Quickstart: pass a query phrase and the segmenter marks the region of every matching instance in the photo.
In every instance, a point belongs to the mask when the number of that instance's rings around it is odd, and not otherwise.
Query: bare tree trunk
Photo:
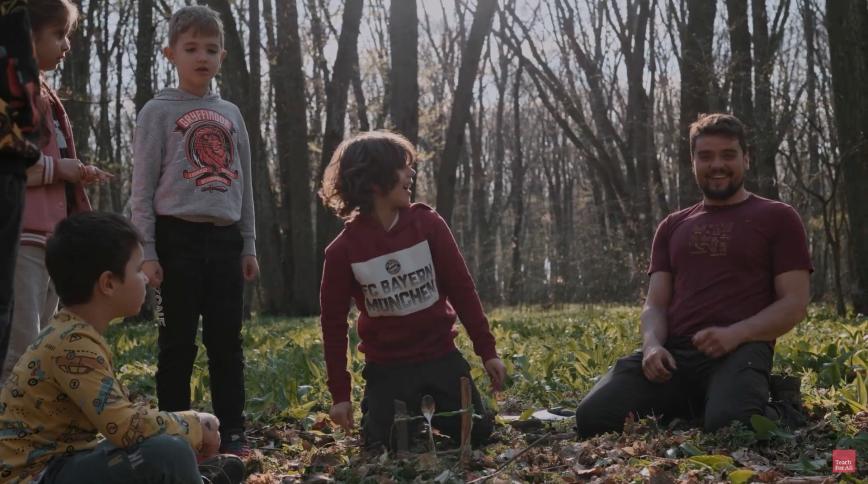
[[[318,269],[315,265],[313,223],[311,203],[311,173],[305,105],[298,101],[304,98],[305,89],[297,10],[294,2],[279,1],[276,5],[277,31],[281,33],[277,38],[277,61],[272,67],[272,82],[276,90],[277,140],[280,163],[284,212],[289,218],[287,255],[291,255],[292,272],[286,271],[287,281],[291,281],[293,289],[292,298],[294,314],[314,314],[318,308],[317,293]]]
[[[817,77],[815,69],[816,57],[816,19],[811,0],[803,0],[800,9],[802,16],[805,41],[806,89],[807,103],[805,107],[807,121],[808,183],[813,193],[820,193],[822,189],[822,184],[820,176],[819,145],[818,139],[819,119],[817,111]],[[811,282],[812,300],[821,300],[826,292],[827,269],[826,258],[815,256],[822,253],[826,242],[815,229],[808,223],[808,232],[811,245],[811,253],[815,255],[814,260],[815,268]],[[822,211],[821,202],[812,197],[810,201],[809,209],[810,219],[820,216]]]
[[[868,204],[865,199],[863,183],[868,177],[868,94],[865,88],[868,78],[868,2],[864,0],[854,0],[847,2],[835,0],[826,0],[826,18],[828,34],[834,97],[835,122],[839,141],[850,230],[849,242],[854,262],[852,269],[854,284],[852,298],[854,308],[857,313],[868,314]]]
[[[458,82],[453,100],[451,115],[447,130],[446,143],[440,159],[437,186],[437,209],[448,224],[451,218],[455,203],[456,164],[464,142],[465,127],[470,113],[470,106],[472,102],[473,88],[478,72],[478,67],[483,45],[490,31],[492,21],[497,5],[497,0],[479,0],[467,42],[463,50]]]
[[[763,136],[768,134],[756,131],[753,118],[752,73],[753,66],[751,48],[751,36],[749,28],[749,19],[746,0],[727,0],[727,24],[729,31],[731,55],[730,68],[732,82],[730,102],[732,113],[748,126],[752,138],[757,135]]]
[[[324,50],[329,36],[325,31],[320,14],[320,7],[317,0],[307,0],[307,10],[310,17],[310,35],[312,44],[311,53],[313,64],[312,86],[314,99],[313,108],[311,112],[311,125],[310,130],[318,139],[322,133],[322,112],[325,106],[326,99],[325,88],[329,81],[330,74],[326,59]],[[327,11],[323,14],[328,15]]]
[[[90,140],[91,124],[89,79],[90,81],[91,41],[94,30],[95,17],[98,1],[90,0],[85,10],[84,0],[74,0],[83,16],[79,21],[78,28],[72,33],[71,48],[64,63],[61,78],[61,95],[65,97],[64,105],[71,123],[78,156],[82,161],[89,161],[92,157]]]
[[[154,54],[154,43],[155,27],[153,19],[153,0],[138,0],[136,50],[136,67],[135,76],[136,82],[135,107],[137,114],[145,103],[154,97],[152,73]],[[123,69],[118,66],[119,71]]]
[[[472,247],[465,247],[465,255],[474,276],[478,280],[480,272],[491,270],[481,264],[483,228],[486,224],[488,215],[488,194],[485,170],[483,166],[485,122],[485,113],[483,95],[484,88],[481,81],[478,90],[478,99],[476,105],[476,119],[471,115],[468,125],[470,137],[470,178],[472,178],[472,191],[471,200],[468,208],[470,212],[468,231],[472,242]],[[477,283],[477,292],[480,287]]]
[[[498,59],[499,69],[493,69],[497,94],[495,113],[493,157],[492,155],[493,175],[492,202],[486,218],[479,227],[480,233],[480,255],[479,262],[481,269],[477,275],[477,286],[481,300],[495,304],[499,303],[500,297],[497,285],[498,279],[497,241],[500,233],[503,203],[503,177],[505,150],[505,143],[503,130],[507,128],[504,124],[505,99],[509,76],[510,57],[502,44],[498,43],[499,54]]]
[[[514,128],[512,171],[513,179],[511,189],[513,211],[515,218],[511,240],[511,274],[509,283],[508,304],[517,304],[522,294],[523,279],[521,243],[521,237],[524,221],[524,181],[525,171],[521,140],[520,93],[523,66],[520,61],[515,77],[513,89],[513,130]]]
[[[100,19],[100,27],[97,31],[98,36],[95,43],[99,62],[99,116],[97,120],[96,135],[97,155],[94,164],[110,172],[116,171],[116,167],[111,166],[109,162],[112,151],[112,140],[109,116],[109,66],[112,61],[112,53],[109,41],[108,19],[110,12],[109,6],[104,4],[99,7]],[[98,195],[95,206],[101,211],[119,211],[119,207],[113,207],[110,192],[112,187],[108,184],[101,184],[96,187]]]
[[[776,157],[782,136],[772,113],[772,105],[771,78],[774,67],[774,60],[780,35],[778,24],[773,25],[770,34],[765,0],[752,0],[753,36],[753,43],[755,55],[754,68],[754,90],[755,94],[754,119],[754,133],[758,134],[752,138],[755,144],[751,166],[755,170],[756,190],[761,195],[775,199],[779,197],[777,182]],[[778,5],[778,9],[785,15],[789,10],[789,0],[782,0]]]
[[[681,25],[681,96],[680,127],[681,137],[679,153],[679,207],[683,208],[696,202],[701,198],[693,176],[692,159],[688,136],[688,127],[696,119],[698,114],[709,112],[711,107],[710,96],[712,92],[714,72],[712,52],[713,28],[717,2],[704,0],[688,0],[688,19],[686,25]]]
[[[653,235],[651,179],[651,167],[655,164],[656,154],[654,150],[653,135],[650,124],[652,107],[649,103],[648,94],[644,86],[645,62],[645,48],[648,26],[651,15],[651,5],[646,1],[640,1],[638,7],[628,12],[627,24],[620,29],[622,36],[628,40],[622,43],[622,51],[625,57],[628,85],[628,104],[626,109],[627,123],[627,144],[630,150],[630,156],[635,162],[636,170],[635,179],[631,181],[635,191],[632,198],[632,210],[637,216],[637,240],[633,242],[640,254],[646,251]],[[616,17],[620,20],[620,14]]]
[[[367,104],[363,87],[360,70],[358,52],[357,52],[353,59],[353,67],[352,86],[356,108],[356,114],[359,124],[359,131],[370,131],[370,124],[367,112]],[[415,186],[415,178],[414,180],[414,188]]]
[[[418,116],[419,93],[418,76],[418,22],[415,1],[393,1],[390,5],[390,18],[389,23],[390,37],[391,65],[389,81],[391,88],[390,111],[391,119],[395,130],[405,136],[415,145],[418,140],[419,121]]]
[[[228,0],[208,0],[208,5],[219,12],[224,26],[227,54],[219,79],[222,96],[239,107],[246,123],[250,142],[253,193],[256,210],[257,250],[259,258],[263,261],[260,279],[260,300],[262,313],[286,313],[290,311],[286,291],[290,287],[277,262],[283,260],[281,237],[277,220],[276,198],[268,170],[268,162],[263,149],[260,115],[259,75],[253,80],[245,59],[245,51]],[[256,52],[256,59],[251,61],[251,67],[258,70],[259,45],[256,41],[251,53]],[[256,18],[251,20],[258,32],[258,12]],[[258,11],[258,3],[253,8]]]
[[[321,158],[317,174],[317,182],[322,179],[323,174],[335,150],[344,137],[344,126],[347,106],[348,88],[352,78],[352,58],[357,55],[357,44],[363,5],[362,0],[347,0],[344,5],[343,17],[337,52],[330,81],[327,86],[326,121]],[[329,213],[322,204],[317,204],[317,275],[321,274],[325,248],[337,234],[340,228],[340,222],[334,214]]]

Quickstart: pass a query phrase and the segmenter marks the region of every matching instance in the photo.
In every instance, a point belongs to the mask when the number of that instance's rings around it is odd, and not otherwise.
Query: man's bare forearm
[[[801,321],[805,318],[808,306],[796,297],[783,297],[753,316],[734,324],[732,328],[738,332],[740,341],[744,343],[760,341],[772,341],[782,336],[791,330]]]
[[[643,338],[643,348],[649,348],[655,346],[664,346],[668,336],[666,314],[666,308],[646,305],[643,309],[641,316],[641,330]]]

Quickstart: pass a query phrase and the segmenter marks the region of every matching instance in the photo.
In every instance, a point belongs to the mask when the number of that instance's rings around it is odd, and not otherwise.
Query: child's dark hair
[[[79,18],[79,11],[77,6],[70,0],[28,0],[27,4],[27,8],[31,24],[31,29],[34,33],[46,27],[64,25],[70,32],[77,26]]]
[[[135,247],[143,242],[140,234],[128,220],[118,214],[102,212],[85,212],[70,216],[57,224],[53,235],[47,242],[45,261],[48,272],[53,281],[57,294],[64,305],[82,304],[88,302],[91,298],[94,285],[104,271],[110,271],[123,281],[126,266]]]
[[[694,154],[696,139],[702,135],[721,135],[737,139],[743,152],[747,154],[748,150],[746,139],[746,127],[738,118],[730,114],[724,113],[703,114],[698,115],[698,119],[689,125],[689,141],[691,154]]]
[[[340,217],[346,219],[351,217],[355,211],[370,212],[373,208],[374,187],[378,187],[384,193],[392,189],[398,181],[397,171],[416,162],[416,152],[412,144],[402,135],[384,130],[379,130],[360,134],[342,142],[335,151],[325,171],[319,195],[324,205],[332,210]]]

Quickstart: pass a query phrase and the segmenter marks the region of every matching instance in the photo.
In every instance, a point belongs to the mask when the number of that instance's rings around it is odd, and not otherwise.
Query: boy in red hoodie
[[[403,136],[378,130],[359,135],[340,144],[326,169],[320,194],[324,204],[346,221],[344,229],[326,249],[320,295],[322,329],[329,388],[334,402],[329,414],[333,421],[349,431],[353,426],[350,376],[347,370],[347,318],[352,298],[360,312],[356,327],[360,338],[359,350],[365,354],[365,394],[362,403],[362,432],[367,448],[379,445],[394,446],[390,439],[395,399],[405,401],[409,411],[417,412],[424,394],[434,396],[437,412],[460,410],[460,376],[470,377],[468,364],[454,344],[456,315],[460,318],[471,339],[475,353],[481,357],[495,391],[499,391],[506,377],[505,366],[496,354],[495,343],[474,284],[450,230],[445,221],[431,207],[410,201],[415,149]],[[484,417],[473,422],[472,442],[484,442],[492,432],[493,418],[485,410],[475,385],[471,386],[474,412]],[[457,440],[460,434],[460,417],[434,417],[433,426]]]

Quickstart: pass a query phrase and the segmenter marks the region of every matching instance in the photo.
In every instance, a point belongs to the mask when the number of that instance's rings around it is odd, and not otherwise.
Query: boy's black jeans
[[[371,448],[382,444],[394,450],[396,438],[392,431],[394,416],[394,399],[405,401],[409,415],[421,415],[420,406],[423,395],[430,394],[435,400],[435,413],[459,410],[461,406],[460,377],[464,376],[470,378],[470,366],[458,350],[433,360],[416,363],[389,365],[367,363],[363,371],[366,384],[364,397],[361,406],[363,416],[361,425],[366,447]],[[493,429],[493,417],[486,410],[477,389],[471,378],[472,403],[475,413],[481,415],[483,419],[473,419],[471,440],[474,445],[486,442]],[[450,437],[456,442],[460,442],[460,416],[446,417],[433,417],[432,426]],[[415,431],[419,422],[414,425],[408,425],[408,430]]]
[[[659,383],[650,381],[642,374],[642,351],[622,358],[602,377],[579,404],[576,414],[578,432],[580,439],[603,433],[622,431],[626,415],[632,413],[637,418],[653,415],[666,419],[702,417],[704,431],[714,431],[738,420],[750,426],[750,417],[755,414],[764,415],[769,399],[769,378],[773,356],[771,344],[764,342],[753,342],[743,344],[730,353],[716,359],[710,358],[696,349],[689,340],[667,342],[665,347],[675,359],[677,368],[668,382]]]
[[[159,407],[165,411],[181,411],[190,409],[190,380],[197,351],[196,338],[200,315],[202,320],[202,339],[207,351],[213,409],[221,424],[221,433],[225,439],[230,432],[237,432],[244,427],[243,411],[245,399],[244,380],[244,363],[241,337],[243,281],[241,270],[241,254],[243,242],[237,225],[225,226],[190,222],[171,217],[158,217],[156,223],[156,247],[164,275],[161,291],[165,325],[159,328],[159,356],[156,376]]]

